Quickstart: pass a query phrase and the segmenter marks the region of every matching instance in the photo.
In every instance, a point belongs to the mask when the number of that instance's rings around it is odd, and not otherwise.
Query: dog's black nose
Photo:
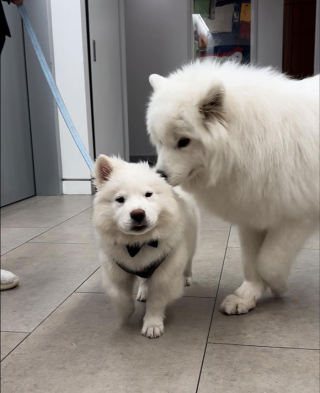
[[[141,223],[145,217],[145,211],[141,209],[135,209],[137,210],[133,210],[130,214],[131,218],[135,221],[139,223]]]
[[[156,172],[162,177],[166,180],[167,180],[168,176],[165,172],[161,170],[157,170]]]

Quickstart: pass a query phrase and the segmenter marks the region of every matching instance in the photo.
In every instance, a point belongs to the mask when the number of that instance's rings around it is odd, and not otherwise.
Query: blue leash
[[[23,4],[17,6],[27,31],[30,37],[33,46],[43,71],[51,90],[58,107],[73,138],[75,142],[87,164],[91,172],[95,171],[94,170],[94,163],[80,138],[78,133],[73,123],[60,93],[47,63],[39,43],[32,26],[28,16],[25,8]]]

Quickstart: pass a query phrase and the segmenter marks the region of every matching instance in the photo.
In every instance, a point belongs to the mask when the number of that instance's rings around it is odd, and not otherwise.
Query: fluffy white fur
[[[172,189],[147,163],[131,164],[116,158],[110,158],[100,155],[97,161],[95,169],[96,185],[98,190],[94,202],[94,214],[93,219],[99,238],[101,260],[103,267],[105,288],[117,309],[122,322],[129,318],[134,312],[134,305],[132,294],[135,281],[139,279],[138,301],[147,301],[146,311],[141,334],[153,338],[159,337],[164,331],[164,317],[166,306],[171,302],[182,295],[184,285],[190,285],[192,277],[192,259],[196,250],[197,236],[199,224],[199,214],[193,198],[178,188]],[[167,257],[149,279],[143,279],[135,275],[123,271],[113,260],[120,261],[128,268],[135,271],[150,264],[150,262],[160,257],[166,253]],[[144,223],[146,227],[142,230],[136,231],[135,223],[129,214],[136,209],[144,210],[146,218]],[[136,244],[142,245],[153,239],[158,239],[158,248],[154,248],[147,245],[143,246],[138,254],[132,258],[127,251],[126,246]],[[120,197],[125,198],[122,204],[116,200]]]
[[[243,258],[244,283],[223,301],[221,308],[226,314],[243,314],[253,308],[265,289],[269,287],[276,296],[286,292],[289,272],[293,260],[305,241],[316,228],[319,217],[319,75],[300,81],[290,79],[269,68],[260,68],[208,61],[190,64],[164,78],[157,75],[151,75],[149,80],[154,89],[147,112],[147,125],[151,140],[157,149],[158,155],[157,169],[165,172],[171,185],[181,185],[183,189],[191,192],[206,209],[228,221],[239,226]],[[185,147],[179,148],[178,141],[186,137],[191,141]]]

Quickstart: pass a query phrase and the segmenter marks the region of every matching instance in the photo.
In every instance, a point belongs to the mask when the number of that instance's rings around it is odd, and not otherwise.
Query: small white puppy
[[[243,314],[255,307],[257,301],[268,286],[276,296],[286,292],[289,272],[292,262],[306,240],[316,228],[319,220],[319,76],[300,81],[290,79],[271,69],[208,61],[194,63],[186,66],[165,78],[153,74],[149,80],[154,89],[147,112],[147,124],[150,137],[158,152],[157,169],[165,174],[171,186],[180,185],[210,211],[230,222],[239,226],[245,277],[243,284],[222,302],[222,311],[228,314]]]
[[[123,323],[134,313],[134,304],[132,294],[135,280],[139,279],[140,284],[136,300],[148,301],[141,334],[151,338],[159,337],[164,331],[164,318],[166,306],[183,294],[183,287],[192,283],[192,261],[196,248],[199,223],[199,214],[191,196],[178,189],[174,189],[146,163],[132,164],[117,158],[110,158],[100,154],[95,167],[95,174],[97,193],[94,202],[94,224],[99,237],[100,254],[103,267],[105,288],[117,309]]]

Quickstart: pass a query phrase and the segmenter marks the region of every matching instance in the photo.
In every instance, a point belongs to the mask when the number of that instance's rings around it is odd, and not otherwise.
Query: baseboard
[[[93,194],[92,189],[92,184],[90,179],[80,180],[75,180],[65,180],[62,182],[63,194],[70,195],[89,195]]]

